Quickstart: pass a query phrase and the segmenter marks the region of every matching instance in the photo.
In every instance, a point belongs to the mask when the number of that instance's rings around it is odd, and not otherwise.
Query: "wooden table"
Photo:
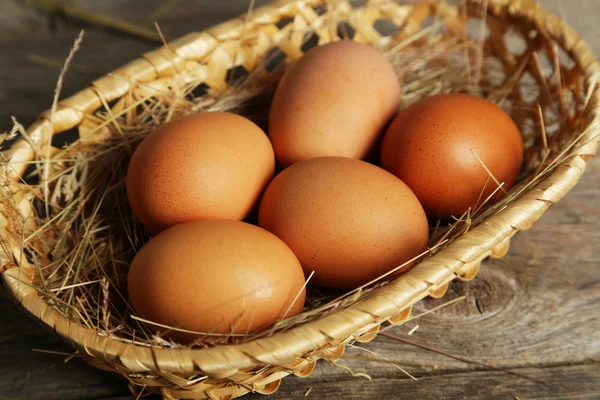
[[[415,341],[454,354],[552,382],[552,387],[487,368],[465,363],[381,336],[363,347],[382,356],[358,349],[349,349],[341,362],[356,372],[367,372],[373,380],[353,377],[345,371],[322,362],[312,376],[303,379],[287,378],[272,399],[358,399],[600,399],[600,199],[600,159],[591,162],[580,184],[562,201],[548,211],[532,230],[517,236],[507,257],[502,260],[485,262],[479,277],[470,283],[454,282],[444,301],[464,295],[466,300],[395,329],[393,333],[404,336],[418,324],[419,328],[409,337]],[[0,4],[0,130],[9,129],[13,115],[26,125],[42,110],[49,108],[59,69],[80,26],[33,10],[14,1],[3,0]],[[130,397],[124,381],[115,375],[96,370],[77,360],[64,363],[61,356],[32,352],[32,348],[68,351],[68,347],[27,318],[10,301],[2,300],[0,304],[0,399],[125,399]],[[162,11],[155,17],[166,35],[176,37],[193,30],[199,30],[245,12],[248,0],[207,1],[115,0],[72,0],[70,4],[151,27],[153,17],[147,17],[163,3]],[[149,42],[89,27],[83,44],[66,79],[63,95],[72,94],[93,79],[123,64],[156,46]],[[569,0],[565,2],[567,18],[600,54],[599,0]],[[394,367],[394,363],[407,369],[419,379],[415,382]],[[559,0],[542,0],[544,5],[560,12]],[[418,306],[422,310],[431,308],[441,301],[425,301]]]

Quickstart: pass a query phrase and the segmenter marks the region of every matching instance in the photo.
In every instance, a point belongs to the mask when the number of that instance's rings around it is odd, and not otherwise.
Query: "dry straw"
[[[514,234],[527,228],[575,185],[597,148],[600,92],[596,86],[599,67],[590,49],[569,26],[531,0],[469,0],[456,6],[440,1],[404,2],[377,0],[355,7],[347,1],[280,1],[200,33],[190,33],[93,82],[88,88],[54,105],[26,130],[19,124],[1,139],[19,137],[11,149],[3,151],[0,197],[0,271],[7,288],[27,311],[75,347],[78,356],[100,368],[115,371],[128,378],[132,391],[159,392],[168,399],[228,399],[250,391],[267,394],[277,390],[280,379],[288,375],[309,376],[320,357],[335,363],[347,346],[374,339],[382,324],[401,324],[409,318],[412,305],[426,296],[442,297],[451,279],[474,279],[485,256],[503,257]],[[244,114],[264,126],[272,91],[283,70],[311,46],[345,38],[373,44],[390,58],[402,82],[403,107],[434,93],[467,92],[485,97],[506,108],[521,128],[527,152],[519,183],[494,205],[481,196],[479,205],[454,221],[433,223],[430,247],[413,269],[397,278],[387,275],[350,293],[310,293],[304,314],[279,322],[267,332],[244,335],[213,335],[207,332],[191,347],[182,347],[149,330],[133,312],[127,300],[125,280],[130,259],[149,237],[128,208],[123,185],[128,158],[137,145],[150,130],[179,115],[200,110],[227,110]],[[75,130],[79,140],[62,147],[61,133]],[[487,183],[504,189],[491,174]]]

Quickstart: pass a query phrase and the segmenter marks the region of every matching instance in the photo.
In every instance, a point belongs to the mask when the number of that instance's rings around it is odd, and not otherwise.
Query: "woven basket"
[[[5,221],[0,219],[2,244],[9,255],[0,259],[4,284],[23,308],[75,348],[86,361],[101,369],[114,371],[126,377],[133,392],[157,392],[169,399],[229,399],[250,392],[269,394],[277,390],[281,379],[290,374],[302,377],[310,375],[318,359],[338,360],[348,343],[372,341],[383,322],[399,324],[410,315],[413,304],[428,296],[441,297],[453,279],[471,280],[478,274],[481,261],[488,256],[502,257],[508,249],[510,239],[518,232],[526,229],[574,186],[586,168],[586,161],[595,154],[598,144],[598,113],[600,109],[600,89],[595,87],[599,66],[588,45],[565,23],[541,8],[532,0],[468,0],[470,13],[487,12],[488,35],[486,43],[503,66],[507,76],[521,66],[531,73],[535,84],[542,88],[543,81],[533,61],[521,65],[525,53],[540,50],[558,59],[557,48],[563,49],[574,65],[564,65],[563,89],[577,98],[586,93],[587,106],[577,117],[582,133],[557,168],[515,201],[400,277],[373,292],[363,301],[272,336],[234,345],[224,345],[200,349],[175,349],[138,346],[111,339],[64,317],[44,301],[34,288],[26,284],[30,275],[19,244],[9,236]],[[287,1],[257,8],[247,21],[243,17],[226,22],[201,33],[191,33],[160,48],[93,82],[91,86],[60,102],[52,120],[46,111],[27,129],[28,139],[19,141],[5,153],[12,169],[6,173],[14,180],[24,173],[26,162],[34,158],[34,146],[47,141],[47,137],[78,127],[80,136],[89,131],[90,116],[107,104],[123,108],[128,92],[175,79],[183,71],[200,71],[194,76],[215,90],[223,90],[228,86],[227,71],[239,65],[250,72],[263,67],[264,56],[275,44],[285,53],[288,63],[299,58],[307,31],[314,30],[321,44],[338,38],[339,30],[333,29],[322,12],[324,6],[335,7],[336,23],[343,23],[355,31],[353,40],[370,43],[384,50],[393,39],[396,43],[419,31],[429,18],[439,18],[456,29],[466,26],[466,17],[456,7],[440,2],[401,5],[391,1],[374,1],[355,7],[343,0],[334,2],[324,0]],[[508,25],[520,36],[526,47],[515,54],[504,43]],[[382,36],[374,26],[380,20],[390,21],[399,29],[395,36]],[[16,194],[14,201],[25,216],[31,207],[32,199]]]

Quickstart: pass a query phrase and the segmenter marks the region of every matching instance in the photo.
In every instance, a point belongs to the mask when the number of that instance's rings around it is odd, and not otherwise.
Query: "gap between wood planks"
[[[417,379],[432,378],[454,375],[466,375],[476,373],[481,373],[492,372],[496,374],[505,374],[505,372],[497,369],[478,367],[468,369],[454,369],[423,370],[423,373],[417,372],[413,373]],[[510,366],[504,366],[500,369],[509,369],[514,371],[527,370],[549,370],[570,367],[574,367],[591,366],[595,365],[600,366],[600,360],[585,361],[570,363],[553,363],[541,365],[524,365],[512,367]],[[310,376],[301,379],[306,382],[310,380],[328,382],[326,381],[345,382],[353,382],[361,379],[348,374],[341,376],[327,376],[323,377],[317,376]],[[372,381],[381,380],[385,380],[397,377],[403,380],[412,381],[411,379],[390,366],[390,374],[370,374]],[[531,384],[540,385],[550,387],[555,387],[556,385],[549,386],[517,376],[512,376],[513,379],[527,381]],[[560,382],[555,383],[560,384]]]

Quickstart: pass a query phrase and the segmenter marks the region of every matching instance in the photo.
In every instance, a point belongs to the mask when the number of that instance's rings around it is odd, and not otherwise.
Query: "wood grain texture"
[[[600,398],[600,203],[600,159],[592,161],[580,184],[561,202],[549,210],[533,229],[517,236],[507,257],[502,260],[486,261],[478,278],[469,283],[453,282],[447,296],[440,300],[427,300],[419,304],[417,313],[462,295],[468,297],[464,302],[393,329],[394,334],[405,336],[416,324],[420,325],[410,339],[451,353],[553,382],[551,387],[495,371],[466,364],[382,337],[362,346],[404,367],[419,379],[416,383],[380,357],[359,349],[349,349],[341,362],[356,372],[366,372],[374,379],[370,382],[325,363],[320,363],[315,373],[306,379],[287,378],[272,399],[320,399],[339,398],[362,399],[596,399]],[[26,317],[11,302],[0,300],[0,399],[131,399],[124,381],[111,374],[98,371],[75,359],[65,364],[62,356],[31,352],[32,348],[69,351],[68,347]],[[60,66],[80,27],[33,11],[14,1],[2,1],[0,7],[0,130],[8,129],[12,114],[27,126],[40,111],[49,107]],[[152,43],[90,28],[66,80],[64,95],[72,94],[92,80],[156,46]],[[242,13],[247,8],[248,0],[210,1],[167,1],[171,5],[158,20],[164,33],[174,38],[191,30],[199,30]],[[165,1],[159,0],[72,0],[71,4],[138,23]],[[600,15],[596,0],[565,0],[567,18],[600,55],[600,29],[595,22]],[[558,0],[542,0],[543,5],[560,12]]]

